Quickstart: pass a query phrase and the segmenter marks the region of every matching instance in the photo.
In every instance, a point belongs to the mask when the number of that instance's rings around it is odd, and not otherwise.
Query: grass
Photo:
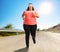
[[[15,32],[0,32],[0,37],[9,36],[17,35],[17,33]],[[24,32],[18,32],[18,35],[24,34]]]

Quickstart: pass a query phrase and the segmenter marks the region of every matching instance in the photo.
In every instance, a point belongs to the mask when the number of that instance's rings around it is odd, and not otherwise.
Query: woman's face
[[[29,6],[29,10],[32,10],[32,6]]]

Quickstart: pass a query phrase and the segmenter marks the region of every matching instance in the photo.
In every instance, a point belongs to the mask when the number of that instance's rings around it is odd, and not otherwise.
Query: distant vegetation
[[[18,35],[16,34],[21,35],[19,34],[24,34],[23,30],[22,32],[0,32],[0,36],[9,36]],[[4,28],[3,26],[3,30],[7,29],[8,30],[12,30],[13,29],[13,25],[11,24],[6,25]]]
[[[3,28],[8,29],[13,29],[13,25],[12,24],[8,24]]]
[[[40,30],[40,28],[37,28],[38,33]]]
[[[19,35],[24,34],[24,32],[0,32],[0,36],[8,36]]]

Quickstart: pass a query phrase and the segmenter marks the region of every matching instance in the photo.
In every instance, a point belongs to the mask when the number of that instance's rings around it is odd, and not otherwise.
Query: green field
[[[3,36],[8,36],[19,35],[24,34],[24,32],[0,32],[0,37]]]

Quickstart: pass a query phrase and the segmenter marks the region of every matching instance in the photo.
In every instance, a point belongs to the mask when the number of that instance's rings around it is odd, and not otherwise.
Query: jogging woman
[[[32,4],[33,3],[29,3],[28,8],[23,12],[22,16],[24,23],[23,21],[23,26],[25,33],[26,46],[26,48],[29,48],[29,38],[31,32],[31,34],[34,45],[36,42],[35,38],[36,36],[37,25],[36,18],[38,18],[39,17]]]

